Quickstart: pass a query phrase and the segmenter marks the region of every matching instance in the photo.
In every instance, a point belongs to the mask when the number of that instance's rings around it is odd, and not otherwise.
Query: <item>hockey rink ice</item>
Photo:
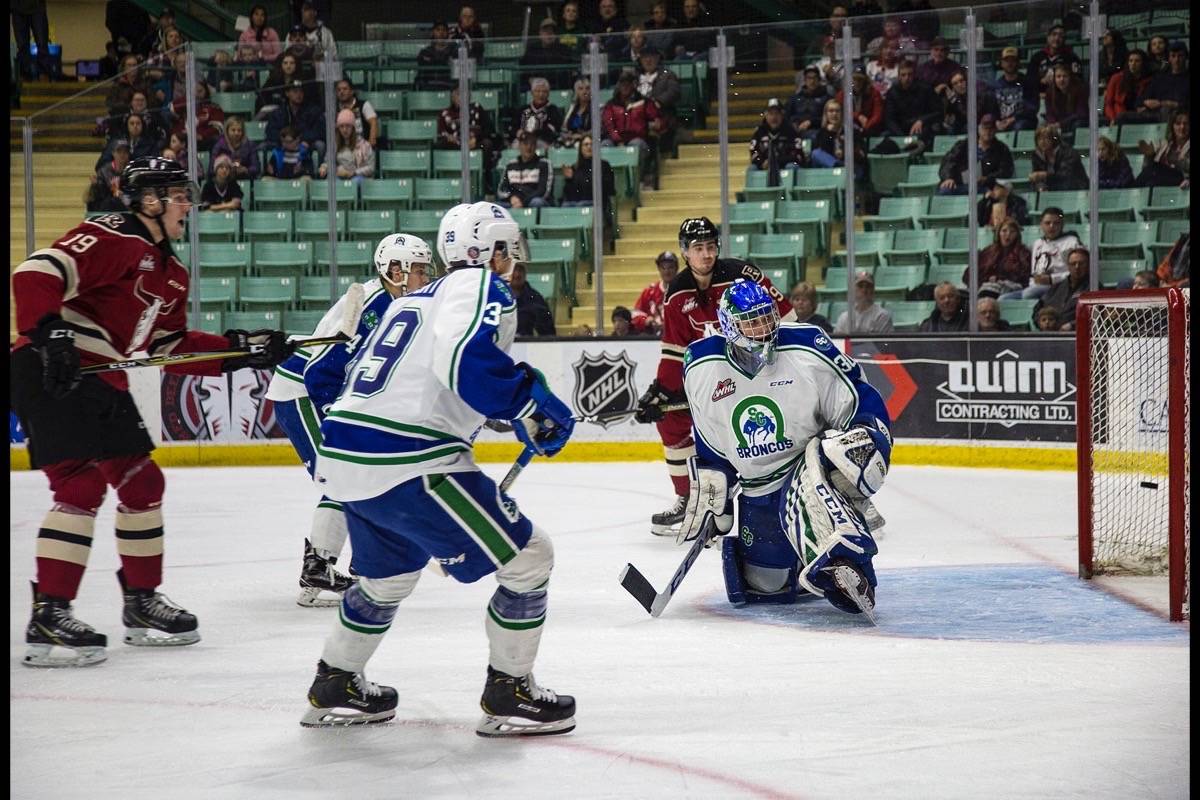
[[[1075,473],[897,466],[876,500],[888,523],[876,562],[878,629],[819,600],[788,607],[727,605],[717,550],[704,552],[661,618],[653,619],[616,583],[622,567],[631,561],[661,590],[682,558],[685,549],[648,533],[648,517],[671,501],[664,464],[560,464],[538,458],[511,490],[524,512],[551,534],[557,550],[547,622],[535,674],[542,685],[577,697],[577,729],[568,735],[493,741],[475,736],[487,651],[482,617],[495,579],[464,586],[426,570],[367,669],[370,680],[398,687],[400,699],[395,723],[340,730],[300,728],[307,690],[336,608],[299,608],[295,603],[303,543],[316,493],[301,467],[167,469],[165,594],[200,617],[201,643],[157,651],[122,645],[111,491],[99,517],[93,551],[75,613],[109,637],[109,661],[83,670],[36,670],[20,666],[33,575],[35,532],[50,502],[42,473],[10,472],[10,794],[18,798],[512,798],[1183,798],[1190,795],[1189,625],[1165,622],[1165,579],[1124,583],[1117,594],[1076,580]],[[498,480],[507,465],[491,464],[484,468]]]

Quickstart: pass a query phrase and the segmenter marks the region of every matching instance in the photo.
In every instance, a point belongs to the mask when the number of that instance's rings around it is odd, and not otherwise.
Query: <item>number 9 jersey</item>
[[[492,271],[480,268],[460,268],[424,287],[392,302],[381,320],[347,366],[345,385],[321,426],[323,444],[319,445],[315,478],[328,498],[343,501],[370,499],[403,482],[430,472],[449,473],[476,470],[471,451],[473,438],[486,418],[514,420],[533,414],[533,372],[514,363],[507,353],[516,333],[516,302],[507,284]]]

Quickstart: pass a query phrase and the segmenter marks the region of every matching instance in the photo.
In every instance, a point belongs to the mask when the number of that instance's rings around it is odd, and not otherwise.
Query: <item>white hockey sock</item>
[[[422,574],[418,571],[382,579],[362,578],[344,593],[339,610],[339,617],[325,644],[322,659],[330,666],[361,673],[392,623],[400,602],[411,593]]]
[[[340,503],[323,498],[314,511],[310,537],[310,542],[315,552],[324,559],[339,557],[348,537],[348,528],[344,512]]]
[[[499,585],[488,606],[485,621],[485,627],[489,643],[489,662],[492,667],[509,675],[522,676],[531,672],[538,651],[547,605],[547,586],[553,563],[553,549],[549,537],[535,526],[530,540],[517,556],[496,573]]]

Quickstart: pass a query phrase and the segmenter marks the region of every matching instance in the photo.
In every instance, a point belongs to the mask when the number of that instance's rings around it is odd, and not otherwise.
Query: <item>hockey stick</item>
[[[619,583],[654,617],[660,616],[700,553],[710,541],[718,535],[715,520],[710,511],[684,559],[675,572],[668,586],[661,592],[656,592],[653,587],[640,571],[629,562],[619,576]]]
[[[578,421],[598,424],[602,421],[606,420],[634,414],[638,411],[637,407],[632,409],[616,411],[608,411],[590,415],[579,415],[572,418]],[[664,412],[687,410],[690,406],[686,403],[675,403],[661,406],[660,409]]]

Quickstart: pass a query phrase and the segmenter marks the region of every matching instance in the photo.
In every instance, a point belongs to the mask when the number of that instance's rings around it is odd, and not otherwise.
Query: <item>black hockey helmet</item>
[[[714,240],[719,248],[720,244],[720,229],[707,217],[685,219],[681,224],[679,232],[679,246],[682,251],[686,252],[691,243],[699,241]]]
[[[119,185],[120,192],[131,209],[139,211],[144,192],[153,191],[160,198],[167,197],[167,189],[174,187],[184,187],[188,189],[190,201],[197,202],[199,194],[185,167],[175,160],[157,157],[142,157],[128,162],[121,175]]]

